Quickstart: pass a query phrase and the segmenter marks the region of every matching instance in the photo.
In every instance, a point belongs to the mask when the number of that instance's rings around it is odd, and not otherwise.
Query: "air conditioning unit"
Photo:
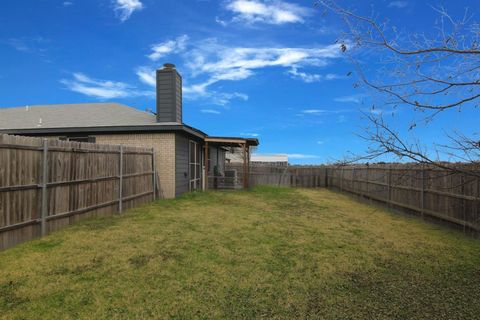
[[[228,169],[230,170],[225,170],[224,175],[224,181],[225,187],[230,188],[235,188],[237,185],[237,179],[238,181],[237,174],[237,170],[235,169]]]

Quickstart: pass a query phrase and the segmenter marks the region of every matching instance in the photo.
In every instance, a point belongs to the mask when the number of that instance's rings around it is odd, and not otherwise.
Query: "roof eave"
[[[47,128],[38,128],[16,129],[0,129],[0,133],[24,135],[51,135],[60,134],[83,133],[110,133],[133,132],[167,132],[182,131],[197,137],[204,139],[207,135],[201,131],[187,125],[179,124],[177,125],[159,125],[115,126],[80,127]]]

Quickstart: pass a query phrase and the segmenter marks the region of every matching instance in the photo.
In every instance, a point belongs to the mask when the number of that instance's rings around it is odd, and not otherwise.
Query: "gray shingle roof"
[[[153,125],[157,124],[156,115],[117,103],[86,103],[84,104],[38,105],[34,106],[9,108],[0,108],[0,130],[11,129],[31,129],[54,128],[77,128],[100,127],[132,126]],[[171,123],[161,123],[162,126],[167,125],[179,125],[173,122]]]

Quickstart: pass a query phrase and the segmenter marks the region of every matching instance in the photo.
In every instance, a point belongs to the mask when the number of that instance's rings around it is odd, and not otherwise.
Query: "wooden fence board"
[[[37,237],[41,236],[42,186],[45,182],[46,197],[45,208],[45,233],[53,232],[86,217],[110,215],[116,213],[118,208],[120,184],[119,165],[120,146],[104,145],[5,135],[0,135],[0,250]],[[154,171],[153,150],[139,147],[125,147],[123,170],[126,176],[123,180],[122,204],[124,208],[130,208],[152,200],[154,193],[153,181]],[[47,147],[47,157],[46,176],[43,172],[43,140]]]

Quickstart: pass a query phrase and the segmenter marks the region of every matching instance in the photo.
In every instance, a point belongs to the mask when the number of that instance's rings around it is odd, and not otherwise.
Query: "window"
[[[194,191],[201,188],[201,154],[199,144],[193,141],[190,141],[189,148],[189,181],[190,191]]]

